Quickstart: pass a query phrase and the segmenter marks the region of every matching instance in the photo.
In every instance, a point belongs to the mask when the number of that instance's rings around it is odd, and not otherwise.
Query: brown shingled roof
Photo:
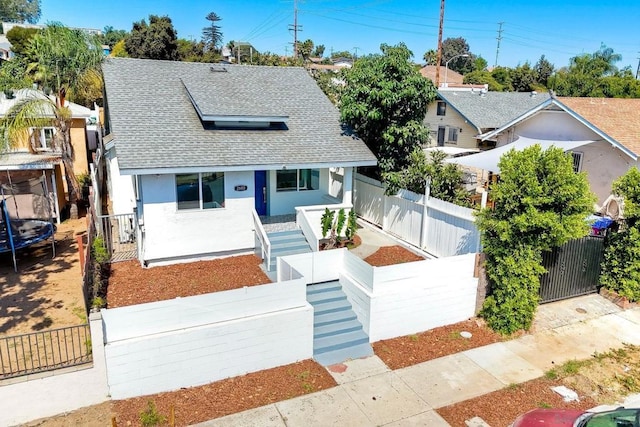
[[[598,98],[558,97],[557,99],[564,105],[581,116],[603,132],[632,151],[635,155],[640,155],[640,99]]]
[[[440,83],[444,83],[445,71],[447,75],[447,84],[462,84],[464,76],[450,69],[447,71],[445,66],[440,66]],[[435,79],[436,71],[437,67],[432,65],[428,65],[420,68],[420,73],[425,77],[431,80],[435,85]]]

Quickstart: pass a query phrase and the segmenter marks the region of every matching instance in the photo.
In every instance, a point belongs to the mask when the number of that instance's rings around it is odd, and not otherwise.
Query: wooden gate
[[[590,236],[580,239],[573,240],[560,247],[556,248],[552,251],[543,254],[543,265],[547,271],[540,279],[540,302],[544,303],[597,292],[601,265],[604,249],[604,241],[603,237]]]

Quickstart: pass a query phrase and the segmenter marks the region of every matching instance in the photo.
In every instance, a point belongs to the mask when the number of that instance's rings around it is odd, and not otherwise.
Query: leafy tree
[[[491,71],[491,75],[496,81],[499,84],[503,87],[502,91],[513,91],[513,87],[511,77],[511,68],[498,66]]]
[[[333,59],[338,58],[344,58],[353,59],[353,55],[351,52],[347,51],[336,51],[331,54],[331,58]]]
[[[73,169],[74,152],[71,143],[71,113],[64,100],[68,96],[72,100],[86,96],[86,86],[89,81],[97,79],[101,85],[100,65],[103,57],[99,42],[96,38],[78,30],[72,30],[59,24],[52,24],[34,36],[27,53],[28,58],[32,61],[29,67],[40,87],[49,87],[55,92],[54,100],[37,91],[32,95],[19,100],[6,114],[1,124],[7,132],[11,145],[30,128],[35,127],[51,126],[52,122],[57,131],[54,137],[53,146],[60,150],[69,192],[69,197],[72,207],[71,216],[77,216],[77,207],[76,202],[80,195],[79,183]]]
[[[180,61],[191,62],[203,62],[203,56],[204,42],[197,42],[193,40],[189,40],[181,38],[177,39],[178,53],[178,57]]]
[[[116,44],[127,37],[128,34],[126,30],[116,30],[111,26],[105,26],[101,38],[101,43],[107,45],[112,49],[113,49]]]
[[[513,90],[517,92],[524,92],[531,91],[536,83],[536,77],[535,72],[527,61],[524,65],[519,65],[515,68],[511,69],[510,76]]]
[[[143,18],[140,22],[135,22],[130,33],[125,40],[125,45],[128,55],[134,58],[139,58],[163,60],[178,60],[177,33],[173,26],[171,19],[167,16],[163,16],[149,15],[149,25]]]
[[[465,75],[463,79],[463,83],[468,84],[487,84],[490,91],[503,91],[505,90],[504,86],[497,82],[491,73],[487,71],[473,71]]]
[[[305,60],[306,60],[310,57],[312,52],[314,48],[314,44],[312,40],[310,39],[305,40],[307,41],[302,42],[298,42],[297,50],[297,54]]]
[[[8,40],[11,44],[11,49],[14,54],[18,56],[22,56],[26,54],[28,48],[34,35],[38,33],[40,30],[36,28],[29,28],[14,26],[6,35]]]
[[[364,56],[354,63],[353,67],[344,71],[345,87],[340,100],[341,119],[353,128],[378,158],[379,166],[383,172],[400,171],[411,163],[411,153],[426,141],[428,133],[422,122],[426,113],[427,106],[436,96],[436,89],[428,79],[424,79],[410,60],[412,53],[403,43],[395,46],[381,45],[382,54]]]
[[[539,298],[539,277],[544,271],[542,264],[542,253],[573,239],[586,235],[588,228],[585,218],[590,212],[594,201],[585,173],[574,174],[571,156],[555,146],[543,151],[538,144],[521,151],[510,150],[499,161],[500,180],[491,186],[490,193],[495,203],[495,209],[483,209],[478,215],[477,224],[482,234],[483,247],[487,257],[485,266],[491,289],[482,309],[481,314],[493,329],[505,334],[510,334],[518,330],[530,328]]]
[[[222,20],[215,12],[211,12],[205,17],[210,23],[208,26],[203,28],[202,33],[202,40],[204,44],[205,49],[211,51],[216,51],[218,47],[222,45],[223,35],[221,31],[221,27],[217,23]]]
[[[343,86],[339,81],[340,78],[339,73],[328,72],[324,70],[317,70],[311,69],[310,72],[313,77],[320,88],[331,101],[334,105],[338,105],[338,104]]]
[[[28,87],[32,84],[32,80],[27,72],[27,63],[25,58],[15,58],[10,61],[3,61],[0,65],[0,91],[8,91]]]
[[[325,46],[321,44],[316,46],[315,47],[311,55],[314,57],[315,57],[319,58],[323,56],[325,50]]]
[[[632,301],[640,301],[640,172],[637,167],[633,167],[624,175],[614,182],[612,187],[613,193],[624,198],[624,219],[621,224],[619,230],[608,235],[605,242],[605,252],[600,279],[600,283],[608,289],[616,292]]]
[[[110,56],[115,57],[127,57],[129,56],[126,50],[125,41],[124,39],[119,41],[112,48]]]
[[[476,57],[473,63],[473,70],[476,71],[486,71],[488,64],[486,60],[481,56],[477,56],[479,57]]]
[[[537,82],[542,85],[547,86],[548,81],[549,77],[553,74],[554,70],[554,65],[549,62],[545,57],[545,55],[542,55],[534,67],[535,75]]]
[[[448,66],[449,69],[457,72],[463,75],[474,70],[474,66],[473,65],[476,57],[469,49],[469,45],[465,39],[461,37],[456,38],[447,38],[442,43],[442,52],[441,65],[446,65],[447,61],[453,59]],[[460,55],[468,55],[467,57],[459,56]]]
[[[22,23],[26,22],[34,24],[38,21],[41,15],[40,0],[0,0],[0,22],[15,22]]]
[[[419,194],[424,194],[425,190],[426,179],[430,177],[430,196],[464,206],[469,205],[468,193],[462,188],[462,172],[457,165],[445,162],[447,155],[440,151],[432,151],[428,159],[423,150],[414,150],[411,154],[411,160],[408,166],[401,171],[384,173],[385,181],[388,187],[388,192],[393,194],[402,189],[407,189]]]
[[[428,65],[435,66],[437,63],[437,51],[433,49],[428,50],[424,53],[423,58],[427,66]]]

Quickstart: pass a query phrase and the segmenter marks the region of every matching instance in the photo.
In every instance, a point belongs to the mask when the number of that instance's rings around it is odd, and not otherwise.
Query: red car
[[[631,409],[619,408],[615,410],[598,413],[586,412],[574,410],[552,409],[536,409],[526,413],[517,418],[512,425],[512,427],[640,427],[640,409]]]

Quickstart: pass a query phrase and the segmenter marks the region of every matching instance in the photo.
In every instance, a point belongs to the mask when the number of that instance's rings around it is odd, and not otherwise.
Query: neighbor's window
[[[580,172],[582,163],[583,156],[583,152],[571,152],[572,156],[573,164],[573,169],[576,173]]]
[[[319,187],[319,169],[294,169],[290,170],[276,170],[276,187],[277,191],[294,191],[317,190]]]
[[[456,128],[449,128],[448,142],[457,142],[458,136],[458,129]]]
[[[223,208],[225,203],[224,186],[224,173],[220,172],[215,172],[211,173],[176,174],[177,204],[178,210],[202,209]]]
[[[446,103],[442,101],[438,101],[437,106],[437,115],[440,116],[445,116],[446,114]]]
[[[49,150],[53,148],[53,140],[55,133],[55,128],[51,127],[46,127],[42,128],[30,128],[32,142],[32,146],[37,150]]]

